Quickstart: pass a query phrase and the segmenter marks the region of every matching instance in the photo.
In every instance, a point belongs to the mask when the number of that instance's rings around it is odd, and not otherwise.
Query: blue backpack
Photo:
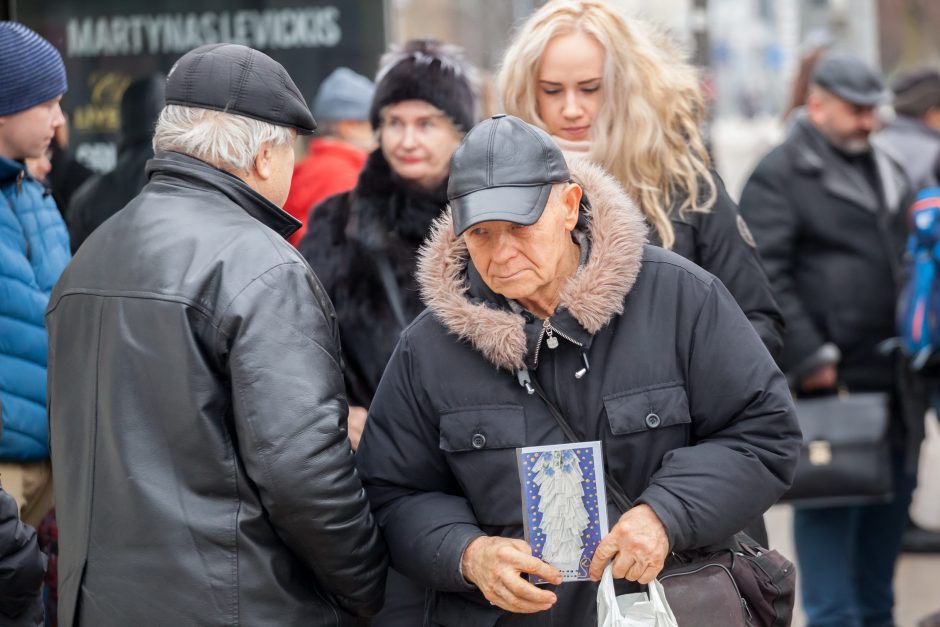
[[[940,187],[931,187],[921,190],[910,210],[910,232],[907,245],[908,276],[898,304],[898,319],[901,343],[904,350],[912,359],[912,367],[920,370],[940,348]]]

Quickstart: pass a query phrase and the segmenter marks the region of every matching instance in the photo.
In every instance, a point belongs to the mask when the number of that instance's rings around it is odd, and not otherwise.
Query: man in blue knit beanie
[[[59,103],[67,87],[64,64],[58,51],[41,36],[19,23],[0,20],[0,418],[4,427],[0,439],[0,483],[17,500],[23,520],[36,527],[52,505],[52,487],[46,407],[47,334],[43,318],[51,291],[70,258],[67,230],[53,199],[28,173],[23,160],[43,154],[64,119]]]

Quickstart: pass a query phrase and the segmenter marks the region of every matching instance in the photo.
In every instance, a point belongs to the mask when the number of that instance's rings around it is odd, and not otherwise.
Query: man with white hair
[[[322,287],[300,255],[284,240],[299,224],[280,208],[288,195],[293,165],[292,142],[298,133],[310,134],[317,124],[284,67],[258,51],[238,45],[214,44],[190,51],[177,62],[166,81],[166,103],[154,133],[155,158],[147,164],[150,182],[134,200],[90,236],[54,290],[47,313],[50,340],[49,413],[60,539],[59,620],[61,625],[350,625],[378,610],[382,599],[387,558],[356,471],[346,432],[347,411],[335,317]]]

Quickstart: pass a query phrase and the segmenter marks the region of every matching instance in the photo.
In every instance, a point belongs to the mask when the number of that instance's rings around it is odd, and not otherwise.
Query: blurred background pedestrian
[[[311,211],[317,204],[329,197],[353,189],[369,152],[375,148],[375,135],[369,120],[369,111],[375,87],[371,80],[346,68],[337,68],[320,84],[311,107],[319,125],[315,136],[309,140],[306,157],[295,166],[290,193],[284,207],[285,211],[302,222],[302,226],[287,239],[296,247],[305,234]]]
[[[940,184],[934,173],[934,168],[940,155],[940,71],[930,68],[922,68],[900,74],[892,84],[894,119],[887,122],[876,138],[877,142],[902,166],[914,187],[919,188]]]
[[[91,233],[138,194],[148,180],[144,164],[154,156],[152,145],[153,131],[164,104],[164,85],[167,78],[161,74],[155,73],[138,79],[130,84],[122,96],[120,111],[121,132],[117,162],[113,170],[103,175],[97,175],[84,182],[75,192],[65,212],[66,221],[69,229],[71,247],[74,254]]]
[[[892,463],[883,471],[892,475],[893,495],[888,502],[797,508],[793,518],[802,600],[810,627],[847,626],[889,627],[894,624],[893,576],[915,480],[916,459],[923,433],[926,398],[918,377],[912,375],[899,355],[881,350],[880,344],[896,335],[895,310],[900,288],[900,262],[906,236],[904,219],[911,189],[903,170],[869,140],[876,127],[876,108],[887,96],[881,80],[869,65],[854,56],[830,53],[815,65],[805,109],[799,111],[786,141],[763,158],[747,183],[741,201],[741,210],[751,226],[788,325],[778,363],[799,395],[869,392],[887,393]]]

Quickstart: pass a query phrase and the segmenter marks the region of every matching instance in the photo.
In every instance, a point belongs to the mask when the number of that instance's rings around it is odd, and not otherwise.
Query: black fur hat
[[[450,117],[462,131],[467,132],[478,120],[478,100],[479,88],[477,71],[467,59],[462,48],[432,39],[416,39],[407,42],[400,48],[383,55],[376,79],[376,89],[370,110],[370,121],[375,130],[379,127],[381,110],[386,106],[407,100],[423,100],[438,108]]]

